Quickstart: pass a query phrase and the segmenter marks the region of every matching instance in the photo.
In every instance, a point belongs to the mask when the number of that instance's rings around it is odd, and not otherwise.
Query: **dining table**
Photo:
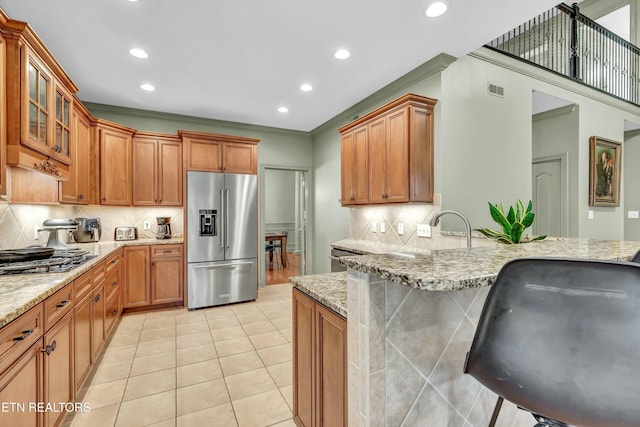
[[[280,255],[283,268],[287,268],[287,259],[286,252],[287,234],[283,233],[265,233],[265,241],[268,242],[281,241],[281,248]],[[270,261],[272,261],[271,257],[272,255],[270,253]]]

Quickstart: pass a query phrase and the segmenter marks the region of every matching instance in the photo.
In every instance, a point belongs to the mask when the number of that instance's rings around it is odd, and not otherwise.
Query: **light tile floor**
[[[90,404],[91,411],[68,417],[64,426],[185,426],[292,427],[292,360],[291,337],[291,285],[281,284],[260,289],[257,301],[194,311],[175,309],[125,315],[121,319],[98,365],[76,400]]]

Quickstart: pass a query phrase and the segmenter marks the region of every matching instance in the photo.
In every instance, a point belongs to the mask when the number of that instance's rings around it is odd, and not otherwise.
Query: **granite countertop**
[[[69,248],[81,248],[97,256],[71,271],[64,273],[51,273],[16,275],[0,275],[0,328],[4,326],[77,278],[101,262],[109,255],[121,247],[128,246],[166,244],[179,244],[184,242],[183,237],[176,237],[169,239],[161,240],[152,238],[127,241],[116,241],[76,244],[68,244]]]
[[[346,272],[331,273],[302,276],[290,277],[288,281],[298,289],[323,305],[344,317],[347,318],[347,290],[346,286],[347,276]]]
[[[345,239],[331,244],[331,247],[350,251],[364,255],[369,254],[409,253],[416,254],[428,254],[431,252],[429,249],[415,248],[398,245],[387,244],[362,240],[352,239]]]
[[[640,242],[622,241],[607,241],[571,238],[559,238],[524,244],[512,245],[501,245],[497,247],[482,247],[467,249],[434,250],[429,253],[417,254],[412,256],[396,254],[377,254],[343,257],[339,259],[341,264],[356,270],[378,276],[384,279],[415,288],[431,291],[450,291],[473,287],[478,287],[492,284],[503,265],[512,259],[528,257],[554,257],[629,261],[640,248]]]

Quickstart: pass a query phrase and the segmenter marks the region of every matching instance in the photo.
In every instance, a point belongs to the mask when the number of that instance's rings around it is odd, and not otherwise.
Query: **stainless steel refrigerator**
[[[257,179],[256,175],[212,173],[188,171],[187,176],[187,227],[188,309],[192,309],[257,299]]]

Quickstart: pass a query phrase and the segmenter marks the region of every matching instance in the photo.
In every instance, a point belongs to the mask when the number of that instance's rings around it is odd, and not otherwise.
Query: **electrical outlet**
[[[40,229],[38,225],[34,226],[34,239],[37,240],[39,239],[40,231]]]
[[[590,220],[594,219],[594,211],[592,210],[588,210],[588,219]]]
[[[381,233],[385,233],[386,231],[386,225],[383,221],[381,224],[380,222],[380,231]]]
[[[418,224],[417,227],[417,236],[420,237],[431,237],[431,229],[430,225],[426,224]]]
[[[403,235],[404,233],[404,227],[403,223],[398,223],[397,228],[397,234],[399,235]]]
[[[377,231],[377,226],[375,222],[372,222],[371,225],[371,231],[374,233],[378,232]]]
[[[143,229],[146,230],[150,230],[151,228],[150,221],[144,221],[143,224]]]
[[[631,219],[636,219],[640,218],[640,212],[638,211],[628,211],[628,218]]]

